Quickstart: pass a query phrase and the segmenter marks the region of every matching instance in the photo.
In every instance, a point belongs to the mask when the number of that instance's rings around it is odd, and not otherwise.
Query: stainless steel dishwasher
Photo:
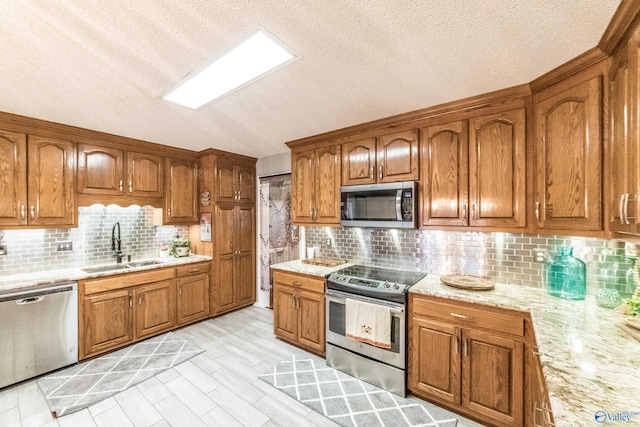
[[[77,362],[78,358],[78,325],[77,282],[65,282],[24,290],[17,290],[0,293],[0,388],[10,385]]]

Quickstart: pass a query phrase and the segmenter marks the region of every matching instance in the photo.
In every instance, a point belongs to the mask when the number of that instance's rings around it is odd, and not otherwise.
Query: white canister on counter
[[[315,248],[314,247],[310,247],[306,249],[307,253],[307,259],[309,259],[314,258],[315,250]]]

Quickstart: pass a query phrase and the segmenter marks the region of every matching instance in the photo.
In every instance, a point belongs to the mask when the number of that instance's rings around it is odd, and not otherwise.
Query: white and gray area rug
[[[296,359],[294,355],[291,361],[284,361],[277,364],[271,373],[263,374],[259,378],[315,411],[344,427],[419,427],[456,427],[457,419],[452,417],[451,413],[426,402],[419,402],[398,396],[327,366],[309,359]]]
[[[81,410],[150,378],[191,358],[204,351],[194,344],[171,333],[167,333],[145,340],[122,349],[40,378],[37,382],[45,397],[53,416],[58,417]]]

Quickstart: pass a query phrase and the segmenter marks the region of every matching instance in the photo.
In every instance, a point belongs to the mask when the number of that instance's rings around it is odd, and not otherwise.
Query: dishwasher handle
[[[43,296],[39,296],[35,297],[31,297],[23,299],[17,300],[16,299],[16,304],[19,305],[24,305],[38,303],[44,300],[46,298]]]
[[[77,288],[77,282],[66,282],[64,283],[58,283],[40,287],[24,289],[18,289],[5,293],[0,293],[0,303],[5,302],[15,301],[20,305],[39,302],[47,295],[64,292],[74,292]]]

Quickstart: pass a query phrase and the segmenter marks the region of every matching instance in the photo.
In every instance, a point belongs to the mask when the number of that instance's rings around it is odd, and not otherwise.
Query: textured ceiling
[[[618,0],[194,0],[167,1],[153,0],[3,0],[0,30],[2,65],[0,69],[0,110],[23,115],[198,151],[211,147],[261,158],[288,150],[283,142],[527,82],[597,45],[618,4]],[[191,71],[202,67],[261,26],[302,56],[299,60],[196,112],[160,99]]]

